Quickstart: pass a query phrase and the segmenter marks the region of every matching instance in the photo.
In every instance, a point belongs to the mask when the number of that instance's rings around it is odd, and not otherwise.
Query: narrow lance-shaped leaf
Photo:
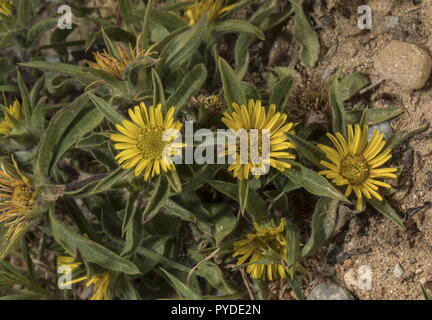
[[[115,111],[112,105],[107,102],[103,99],[91,93],[87,93],[88,96],[97,108],[110,122],[114,124],[114,125],[119,124],[125,119],[119,112]]]
[[[243,180],[238,180],[239,191],[239,195],[240,209],[241,213],[243,214],[246,208],[248,200],[249,194],[250,185],[249,182],[251,180],[247,179],[241,179]]]
[[[170,188],[168,182],[165,177],[159,175],[158,180],[152,195],[143,213],[142,219],[143,223],[145,223],[153,218],[164,205],[166,201],[169,197],[170,192]]]
[[[367,124],[370,126],[379,124],[389,120],[395,118],[405,112],[402,108],[372,108],[367,111],[368,115]],[[364,109],[358,110],[351,110],[346,112],[346,125],[354,125],[360,123],[364,112]]]
[[[270,104],[275,104],[277,108],[278,111],[283,111],[284,109],[287,105],[292,91],[293,83],[293,79],[292,77],[288,75],[278,81],[275,85],[271,93],[270,102]]]
[[[252,24],[248,22],[240,20],[230,19],[231,20],[224,21],[217,24],[216,25],[212,30],[213,32],[220,33],[231,33],[235,32],[244,33],[250,34],[256,36],[258,39],[263,40],[265,39],[265,36],[263,32],[258,28]]]
[[[219,60],[219,69],[221,76],[225,98],[228,104],[228,108],[231,109],[232,107],[232,103],[236,103],[240,105],[242,104],[246,104],[246,97],[244,94],[241,83],[238,79],[234,71],[230,66],[224,59],[220,57]]]
[[[342,194],[326,179],[320,175],[311,170],[304,167],[297,163],[290,161],[292,167],[283,171],[283,174],[291,180],[298,184],[302,186],[308,191],[313,194],[319,196],[335,199],[349,203],[349,200]]]
[[[190,98],[200,90],[204,83],[206,79],[207,75],[207,71],[204,64],[199,64],[193,68],[191,72],[190,72],[185,76],[180,84],[171,96],[167,99],[166,104],[168,108],[172,106],[176,106],[176,114],[182,108],[186,105]]]
[[[314,212],[312,217],[311,228],[311,233],[310,237],[302,249],[302,257],[305,257],[311,254],[320,246],[332,236],[334,232],[336,226],[338,205],[339,201],[333,199],[321,197],[316,204]]]
[[[387,142],[386,147],[387,148],[395,149],[396,147],[407,140],[411,139],[411,138],[420,133],[425,131],[428,127],[429,126],[424,126],[411,130],[406,130],[398,132],[397,132],[390,137]]]
[[[254,220],[256,222],[261,222],[267,220],[267,210],[264,203],[262,199],[259,195],[257,191],[250,189],[248,199],[246,206],[246,210]],[[232,199],[239,202],[239,192],[238,188],[235,184],[222,181],[211,180],[207,182],[213,187],[213,188]]]
[[[332,114],[332,123],[333,133],[339,132],[345,136],[346,136],[346,113],[343,101],[340,90],[340,86],[338,78],[338,75],[336,75],[333,80],[329,92],[329,100],[331,108]]]
[[[74,256],[79,252],[85,261],[96,264],[109,270],[116,271],[128,274],[139,274],[138,268],[130,261],[121,257],[105,247],[95,242],[81,236],[76,233],[70,228],[59,222],[55,216],[54,210],[50,210],[49,218],[50,216],[51,229],[54,239],[67,251],[69,255]]]
[[[153,89],[153,103],[156,107],[159,103],[162,104],[164,108],[168,108],[165,104],[165,95],[163,86],[160,78],[156,71],[152,68],[151,75],[152,73]]]
[[[320,161],[326,158],[325,153],[308,141],[302,138],[297,135],[293,135],[289,134],[288,136],[287,134],[288,139],[294,144],[296,148],[300,153],[302,155],[316,166],[319,168],[323,167],[320,163]]]
[[[405,227],[403,221],[400,217],[388,203],[384,198],[382,201],[380,201],[376,199],[372,198],[370,199],[366,199],[367,203],[371,204],[374,208],[384,216],[394,222],[401,230],[405,230]]]
[[[358,72],[356,72],[349,75],[340,81],[340,85],[341,97],[343,101],[345,101],[349,99],[355,95],[356,94],[369,83],[369,81],[366,75],[362,73]]]
[[[296,1],[290,0],[294,8],[295,15],[294,18],[294,37],[301,47],[300,52],[300,60],[306,67],[310,68],[314,67],[318,60],[320,48],[318,38],[315,32],[309,22],[305,14],[301,5]]]
[[[201,296],[192,291],[192,290],[172,274],[162,268],[159,269],[167,276],[167,277],[176,291],[183,297],[190,300],[202,300]]]

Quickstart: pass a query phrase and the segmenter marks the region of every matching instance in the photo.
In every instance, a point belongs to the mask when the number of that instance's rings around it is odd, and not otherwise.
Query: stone
[[[400,84],[400,86],[408,90],[414,90],[421,89],[426,83],[430,76],[432,69],[432,59],[424,50],[414,44],[393,40],[381,51],[374,57],[374,66],[377,73],[383,78],[388,80],[392,80]]]
[[[346,287],[350,290],[355,290],[357,287],[358,282],[357,279],[357,272],[354,268],[350,268],[344,275],[344,280]]]
[[[353,296],[346,290],[330,282],[325,282],[315,286],[311,291],[306,300],[354,300]]]
[[[343,266],[345,269],[349,269],[353,267],[354,263],[355,262],[351,259],[347,259],[343,262]]]
[[[384,134],[384,137],[387,141],[394,133],[389,121],[386,121],[377,125],[370,126],[368,130],[368,141],[369,139],[369,142],[372,137],[375,130],[378,130],[379,132]]]
[[[393,271],[393,275],[397,278],[403,277],[401,276],[404,274],[404,270],[402,266],[398,263],[399,264],[396,264]]]

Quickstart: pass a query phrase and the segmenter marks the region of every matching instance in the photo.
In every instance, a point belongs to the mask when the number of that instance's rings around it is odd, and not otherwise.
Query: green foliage
[[[0,50],[6,49],[0,58],[0,122],[5,119],[8,107],[17,99],[21,106],[21,117],[11,117],[11,133],[0,134],[0,170],[13,169],[15,160],[34,192],[34,207],[26,213],[26,224],[13,240],[6,236],[9,224],[0,223],[0,299],[71,299],[71,292],[59,289],[56,258],[67,256],[79,264],[73,275],[89,277],[106,273],[110,276],[113,298],[137,300],[159,298],[182,299],[217,299],[268,298],[268,283],[247,279],[238,271],[251,263],[233,267],[239,257],[233,257],[234,242],[247,238],[256,225],[266,228],[284,218],[287,224],[281,235],[286,242],[286,253],[282,254],[270,247],[255,264],[282,264],[288,276],[283,281],[298,299],[304,299],[303,290],[308,281],[308,270],[304,266],[304,259],[314,254],[334,236],[340,206],[355,203],[355,197],[346,197],[340,188],[320,174],[326,155],[316,144],[328,144],[324,129],[347,136],[347,125],[365,124],[372,126],[394,119],[404,112],[402,108],[375,108],[359,98],[359,92],[370,83],[367,75],[356,72],[347,75],[342,68],[320,85],[323,106],[319,106],[329,119],[319,123],[307,123],[307,114],[315,112],[314,106],[302,105],[294,111],[292,103],[300,95],[308,96],[297,75],[316,66],[320,57],[320,42],[307,7],[301,0],[279,1],[224,1],[228,8],[214,16],[206,11],[190,25],[184,11],[196,1],[158,1],[118,0],[118,10],[91,8],[83,1],[65,1],[73,8],[74,18],[73,30],[56,28],[58,17],[48,15],[47,4],[54,5],[59,1],[16,0],[13,14],[0,27]],[[113,145],[119,125],[130,124],[131,108],[143,102],[148,106],[162,104],[164,114],[174,105],[176,122],[195,120],[196,129],[208,128],[213,133],[226,128],[221,120],[225,112],[233,112],[233,104],[247,104],[250,99],[260,100],[265,108],[274,103],[277,113],[286,113],[289,121],[295,121],[295,134],[286,134],[294,147],[295,160],[281,159],[291,167],[281,171],[272,166],[267,174],[242,180],[235,179],[228,164],[175,164],[176,171],[162,172],[147,180],[119,162],[119,153],[124,146]],[[262,49],[284,25],[291,26],[293,44],[299,49],[294,66],[266,66]],[[388,200],[367,199],[368,206],[404,229],[404,222]],[[395,148],[428,129],[423,126],[396,133],[386,141],[386,147]],[[105,64],[95,68],[88,60],[95,62],[97,54],[106,58]],[[23,269],[19,270],[10,264],[10,256],[23,261]],[[52,275],[47,278],[34,264],[36,260]],[[142,129],[131,128],[139,135],[145,134]],[[262,62],[265,74],[257,74]],[[140,146],[126,137],[125,143]],[[428,292],[422,287],[425,298]]]

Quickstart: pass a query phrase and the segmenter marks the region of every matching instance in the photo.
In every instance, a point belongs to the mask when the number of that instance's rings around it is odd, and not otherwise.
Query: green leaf
[[[369,81],[366,75],[362,73],[358,72],[356,72],[349,75],[340,81],[340,87],[341,97],[342,101],[345,101],[349,99],[359,92],[361,89],[368,85]]]
[[[158,104],[162,104],[166,109],[165,102],[165,97],[163,85],[159,76],[156,71],[152,68],[151,75],[152,73],[153,89],[153,103],[156,107]]]
[[[315,208],[312,218],[311,225],[311,233],[310,237],[302,249],[302,256],[303,258],[312,254],[313,252],[333,235],[336,226],[338,206],[339,201],[337,200],[322,197],[318,201]]]
[[[372,198],[370,199],[366,199],[367,203],[371,204],[377,211],[387,218],[394,222],[401,230],[405,230],[406,229],[404,225],[403,221],[400,217],[388,203],[384,198],[382,201],[380,201],[376,199]]]
[[[193,68],[191,72],[190,72],[185,76],[180,84],[172,95],[168,99],[166,102],[166,107],[176,106],[176,113],[187,104],[191,97],[199,91],[203,85],[206,79],[207,75],[207,71],[204,64],[199,64]]]
[[[234,71],[231,67],[223,58],[219,57],[219,69],[223,85],[224,95],[230,110],[232,107],[232,103],[236,103],[240,105],[242,104],[246,104],[247,100],[242,88],[242,85]]]
[[[329,92],[329,100],[331,108],[332,114],[332,126],[334,134],[335,133],[339,132],[346,137],[346,113],[341,93],[340,88],[340,84],[338,79],[338,75],[336,75],[333,80]]]
[[[286,235],[288,247],[287,246],[287,251],[288,267],[294,267],[300,256],[300,232],[298,228],[295,224],[290,221],[287,220],[286,225]]]
[[[327,179],[311,170],[304,167],[297,163],[290,161],[292,167],[288,169],[285,169],[282,173],[291,180],[296,183],[302,186],[309,192],[317,196],[325,197],[335,199],[349,203],[350,203],[348,199],[335,188]]]
[[[101,31],[103,39],[109,54],[119,60],[122,58],[118,56],[117,51],[114,45],[111,40],[105,32],[103,28],[102,29]]]
[[[87,262],[93,263],[110,270],[132,275],[140,273],[135,264],[126,259],[121,257],[105,247],[97,243],[79,235],[73,231],[70,227],[66,226],[57,220],[55,216],[54,210],[50,210],[50,215],[49,213],[52,234],[55,240],[62,245],[69,255],[74,256],[79,252],[82,257]]]
[[[217,204],[211,207],[210,209],[212,216],[212,220],[214,224],[215,234],[215,239],[218,244],[225,238],[233,231],[237,224],[237,218],[230,211],[226,210],[226,205],[223,203]]]
[[[141,218],[138,214],[139,202],[135,194],[131,193],[129,196],[125,211],[125,216],[122,227],[122,232],[126,234],[126,239],[124,247],[122,251],[121,256],[126,257],[132,257],[135,253],[141,239],[141,231],[142,231],[140,218]]]
[[[257,38],[261,40],[265,40],[265,36],[263,32],[258,28],[252,24],[248,22],[240,20],[230,19],[231,20],[224,21],[217,24],[216,23],[215,27],[211,30],[217,33],[232,33],[236,32],[250,34],[257,37]]]
[[[178,217],[183,220],[195,223],[197,222],[197,219],[193,213],[173,200],[169,199],[167,199],[164,204],[162,208],[163,211],[167,214]]]
[[[288,134],[287,137],[295,146],[296,148],[300,153],[302,155],[308,160],[312,163],[319,168],[323,167],[320,163],[321,160],[326,159],[325,153],[308,141],[304,139],[297,135],[294,135]]]
[[[96,107],[109,121],[115,125],[120,124],[121,124],[124,119],[125,121],[125,119],[119,112],[115,111],[113,106],[108,103],[103,99],[91,93],[87,93],[88,97],[89,97]]]
[[[240,209],[241,213],[243,214],[246,208],[249,195],[249,191],[250,187],[249,183],[249,179],[241,179],[243,180],[238,180],[239,193],[239,197]]]
[[[24,82],[24,81],[19,71],[17,71],[17,78],[22,100],[22,106],[24,119],[26,120],[27,125],[30,124],[31,116],[31,107],[30,94],[28,89]]]
[[[143,213],[142,219],[143,223],[145,223],[152,219],[165,204],[169,197],[170,193],[170,189],[169,185],[167,181],[163,176],[159,176],[157,183],[149,201]]]
[[[52,169],[66,152],[82,137],[99,125],[103,119],[102,115],[94,108],[88,108],[88,98],[84,95],[75,100],[72,104],[56,113],[56,115],[52,118],[48,127],[41,139],[37,149],[34,161],[34,173],[40,177],[48,177]]]
[[[286,76],[280,80],[275,84],[271,93],[270,102],[270,104],[275,104],[277,108],[278,111],[283,111],[286,106],[287,106],[290,96],[292,92],[293,84],[293,78],[290,76]]]
[[[425,300],[430,301],[428,300],[432,300],[432,296],[428,293],[425,287],[421,284],[420,287],[420,289]]]
[[[137,250],[137,253],[159,264],[162,264],[171,268],[177,269],[177,270],[185,272],[189,272],[191,267],[187,267],[174,261],[169,259],[162,255],[152,250],[140,246]]]
[[[255,222],[263,221],[267,219],[267,210],[263,200],[255,190],[250,189],[247,203],[246,207],[246,211],[251,215]],[[239,202],[239,192],[238,188],[235,184],[222,181],[211,180],[207,182],[213,187],[213,188],[232,199]]]
[[[27,37],[28,42],[31,43],[37,39],[40,38],[40,34],[42,34],[45,30],[53,28],[57,26],[58,19],[56,18],[49,18],[45,19],[38,19],[36,23],[33,24],[33,25],[28,32]]]
[[[309,22],[302,8],[301,4],[297,3],[296,1],[290,0],[294,8],[295,15],[293,20],[294,24],[294,37],[296,41],[301,47],[300,52],[300,60],[306,67],[310,68],[314,67],[318,60],[320,48],[318,38],[315,32]]]
[[[379,124],[387,121],[401,115],[405,111],[401,108],[373,108],[371,109],[367,109],[367,124],[370,126]],[[353,125],[361,123],[362,116],[364,112],[364,108],[360,110],[351,110],[346,112],[346,123],[349,125]]]
[[[82,198],[86,197],[107,191],[112,190],[126,178],[131,172],[120,167],[119,167],[115,170],[107,174],[96,175],[87,179],[80,181],[75,182],[68,185],[64,194],[66,196],[76,198]]]
[[[389,148],[393,149],[397,147],[397,146],[410,139],[416,135],[425,131],[429,127],[427,125],[411,130],[406,130],[398,132],[392,135],[388,140],[386,144],[385,148]]]
[[[176,291],[183,297],[190,300],[202,300],[201,296],[195,293],[190,289],[186,285],[173,275],[167,271],[162,268],[159,269],[165,274]]]
[[[207,15],[203,15],[199,22],[192,27],[187,29],[179,34],[173,37],[169,42],[162,50],[160,54],[161,63],[162,63],[164,67],[169,67],[174,69],[178,68],[187,62],[192,56],[197,51],[198,47],[203,39],[206,32],[207,19],[208,19]]]

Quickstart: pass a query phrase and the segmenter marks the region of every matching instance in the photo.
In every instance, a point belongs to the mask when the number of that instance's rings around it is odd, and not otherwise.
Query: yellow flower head
[[[124,47],[119,44],[116,44],[115,49],[116,53],[114,57],[106,51],[94,53],[95,62],[87,61],[86,62],[90,68],[103,71],[104,72],[111,75],[116,78],[122,80],[124,71],[128,65],[134,62],[143,57],[147,56],[151,54],[150,50],[143,50],[141,47],[141,42],[142,34],[139,34],[137,38],[136,45],[134,48],[129,44],[129,50],[124,49]]]
[[[12,14],[12,10],[13,6],[11,2],[7,0],[0,0],[0,20],[2,20],[2,16],[9,16]]]
[[[93,276],[87,281],[85,285],[88,287],[88,286],[93,285],[93,294],[91,298],[91,300],[110,300],[109,291],[111,281],[111,277],[109,273],[108,272],[104,272],[104,273],[97,274]]]
[[[16,173],[13,173],[6,170],[2,164],[0,172],[0,223],[7,227],[6,238],[12,241],[16,239],[23,230],[29,225],[31,220],[28,215],[34,209],[36,193],[31,185],[28,178],[21,173],[15,161],[14,162]]]
[[[363,210],[363,196],[369,199],[373,197],[380,201],[384,198],[378,193],[378,187],[390,188],[391,186],[387,183],[375,179],[378,178],[396,178],[397,168],[379,168],[391,158],[391,149],[382,150],[386,143],[383,138],[385,134],[375,131],[370,141],[368,143],[368,126],[364,125],[363,130],[358,124],[353,128],[350,124],[348,127],[348,137],[347,141],[339,132],[335,136],[331,134],[326,134],[335,146],[336,149],[324,145],[318,144],[318,146],[326,155],[331,162],[322,160],[321,164],[329,169],[318,173],[324,175],[334,183],[339,186],[347,185],[345,196],[349,196],[353,190],[357,197],[357,210]]]
[[[210,20],[214,20],[220,15],[234,8],[237,4],[232,5],[223,7],[223,0],[203,0],[205,1],[196,0],[195,4],[189,7],[185,11],[185,15],[190,27],[195,24],[196,24],[204,14],[208,12]]]
[[[253,223],[257,233],[248,234],[246,239],[240,240],[234,243],[234,252],[233,257],[239,256],[237,263],[238,266],[245,263],[249,263],[246,268],[246,272],[250,274],[252,278],[257,279],[272,281],[282,278],[283,279],[287,277],[287,272],[283,264],[287,264],[287,259],[286,252],[287,244],[284,231],[285,231],[286,219],[282,219],[278,227],[268,226],[264,227],[260,226],[256,223]],[[274,262],[270,264],[259,263],[255,264],[252,263],[265,258],[267,252],[273,251],[280,255],[281,258],[281,262]]]
[[[174,114],[175,108],[171,107],[164,117],[162,111],[162,106],[160,103],[157,107],[151,106],[148,108],[142,102],[139,106],[129,109],[129,115],[132,121],[124,120],[121,126],[119,123],[116,127],[120,134],[115,134],[111,135],[111,139],[116,142],[114,145],[115,149],[122,150],[116,157],[117,161],[121,164],[124,169],[135,168],[133,173],[137,176],[144,172],[144,180],[159,174],[162,170],[165,172],[176,170],[171,157],[181,154],[181,150],[185,144],[173,142],[179,135],[182,125],[179,121],[174,121]]]
[[[14,127],[13,121],[10,119],[20,120],[22,116],[21,110],[21,106],[18,100],[15,100],[14,103],[7,108],[6,109],[3,120],[0,123],[0,134],[4,135],[8,135]]]
[[[281,160],[284,159],[295,159],[296,156],[286,151],[290,149],[296,148],[288,139],[287,134],[294,134],[294,124],[291,122],[286,122],[287,115],[276,111],[276,106],[272,104],[267,110],[262,106],[260,101],[249,100],[248,106],[243,105],[239,106],[233,102],[234,112],[230,114],[225,112],[222,121],[227,127],[235,132],[240,132],[243,128],[248,134],[248,139],[251,143],[248,153],[254,149],[254,145],[253,141],[258,142],[258,146],[255,146],[255,151],[256,155],[253,156],[249,153],[247,162],[242,160],[242,145],[241,140],[233,151],[228,145],[228,154],[235,155],[235,161],[229,166],[228,170],[233,172],[234,177],[241,179],[248,179],[252,169],[262,173],[267,173],[266,166],[270,166],[282,171],[292,166],[288,163]],[[262,138],[265,132],[269,133],[269,137],[270,143],[268,156],[264,156],[262,148],[265,144]],[[251,129],[257,129],[258,137],[252,134]],[[263,161],[256,161],[255,156],[259,158],[263,157]],[[257,179],[259,174],[255,174]]]
[[[108,272],[104,272],[91,276],[85,283],[86,288],[93,285],[93,292],[91,300],[110,300],[110,291],[111,277]],[[57,257],[57,267],[66,267],[70,268],[70,272],[75,270],[82,265],[82,262],[76,261],[75,262],[75,258],[66,256],[61,256]],[[76,278],[69,282],[63,285],[68,285],[76,283],[83,281],[88,278],[84,276],[85,277]]]

